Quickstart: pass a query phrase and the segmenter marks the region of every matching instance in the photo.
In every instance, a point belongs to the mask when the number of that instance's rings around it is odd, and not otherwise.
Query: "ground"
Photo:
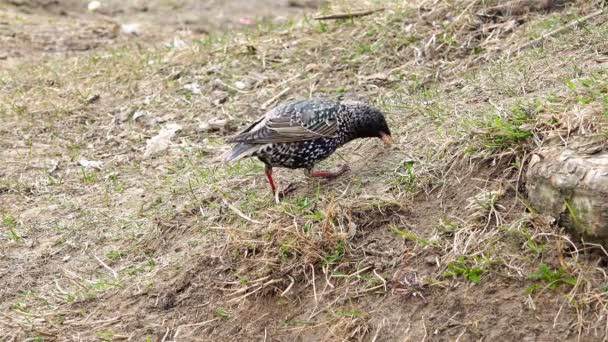
[[[103,1],[100,12],[89,13],[84,2],[0,2],[0,66],[0,246],[0,341],[106,340],[175,341],[236,339],[274,341],[378,341],[605,340],[608,335],[606,253],[600,245],[585,241],[560,226],[559,222],[534,210],[525,193],[526,167],[546,146],[565,145],[573,138],[605,136],[608,113],[608,27],[602,1],[523,1],[511,6],[492,1],[381,1],[328,2],[261,2],[250,10],[230,2],[156,1],[143,4]],[[281,187],[296,181],[298,190],[276,205],[263,176],[263,166],[256,159],[223,166],[218,157],[229,148],[224,139],[279,102],[310,96],[362,99],[385,111],[396,143],[387,149],[378,139],[351,142],[319,167],[349,163],[351,172],[332,181],[309,180],[299,171],[276,170]],[[314,16],[381,8],[385,10],[352,19],[317,21]]]

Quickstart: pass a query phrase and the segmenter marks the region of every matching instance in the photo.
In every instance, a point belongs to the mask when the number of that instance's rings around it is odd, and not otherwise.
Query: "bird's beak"
[[[385,133],[380,133],[381,135],[381,140],[384,142],[385,146],[389,146],[393,144],[393,138],[389,135]]]

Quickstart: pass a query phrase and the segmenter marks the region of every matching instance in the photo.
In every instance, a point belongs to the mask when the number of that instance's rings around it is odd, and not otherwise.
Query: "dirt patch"
[[[178,24],[196,20],[206,3],[167,2],[147,4],[106,2],[95,15],[67,4],[9,6],[8,21],[24,20],[24,25],[7,25],[27,43],[10,48],[20,66],[0,70],[0,158],[5,164],[0,173],[0,280],[0,338],[7,341],[80,339],[93,340],[212,340],[242,338],[248,340],[394,340],[395,335],[413,340],[601,340],[605,335],[605,257],[598,247],[576,241],[551,220],[528,209],[522,178],[531,153],[551,135],[559,138],[586,109],[604,117],[606,28],[602,15],[588,22],[587,27],[547,38],[544,48],[507,52],[598,9],[590,3],[508,15],[501,12],[489,21],[478,15],[495,4],[473,2],[406,5],[387,1],[385,11],[354,20],[319,22],[300,17],[221,35],[191,28],[190,33]],[[325,163],[326,168],[345,163],[352,167],[348,175],[332,181],[310,181],[297,171],[277,170],[276,177],[281,186],[296,181],[298,190],[278,205],[271,199],[260,162],[250,160],[227,166],[215,162],[226,148],[223,138],[279,102],[308,95],[367,99],[386,113],[396,141],[390,150],[374,140],[354,141]],[[95,29],[149,17],[140,36]],[[172,126],[175,132],[157,154],[145,154],[149,140]],[[320,12],[342,13],[374,7],[364,0],[353,7],[339,3]],[[45,17],[56,20],[49,36],[37,42]],[[170,10],[185,15],[179,19],[161,15]],[[239,19],[242,13],[227,7]],[[227,125],[209,128],[219,121]]]
[[[135,43],[143,45],[183,44],[182,39],[197,39],[231,30],[254,29],[265,22],[284,21],[290,17],[315,10],[321,1],[299,1],[269,0],[252,2],[239,0],[225,1],[141,1],[129,2],[108,0],[100,2],[99,8],[94,11],[88,11],[86,2],[78,1],[8,1],[0,2],[0,9],[7,10],[0,15],[0,39],[3,49],[0,53],[0,65],[10,66],[34,59],[38,60],[47,56],[71,54],[111,47],[115,48]]]

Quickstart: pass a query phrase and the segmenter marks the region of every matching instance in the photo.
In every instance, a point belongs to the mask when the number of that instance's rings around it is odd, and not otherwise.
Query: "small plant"
[[[400,165],[399,169],[396,173],[398,177],[397,177],[395,181],[397,186],[405,191],[411,192],[415,191],[417,186],[416,177],[413,166],[415,161],[407,160]]]
[[[545,263],[540,263],[538,272],[531,273],[528,277],[528,279],[538,281],[542,281],[546,283],[545,287],[554,290],[561,284],[566,284],[572,286],[576,285],[577,282],[575,277],[567,274],[563,269],[559,268],[555,270],[551,270]],[[530,293],[536,292],[542,288],[539,284],[534,284],[529,286],[527,290]]]
[[[81,167],[82,181],[86,184],[91,184],[96,182],[97,177],[97,173],[94,171],[88,171],[83,167]]]
[[[531,235],[528,231],[525,225],[522,229],[522,233],[524,237],[526,240],[526,245],[537,255],[535,256],[540,256],[544,251],[545,247],[543,243],[534,241],[534,240]]]
[[[19,311],[25,313],[29,313],[29,309],[24,305],[20,303],[16,303],[11,306],[11,308],[14,310]]]
[[[130,275],[134,275],[142,273],[151,272],[156,265],[156,263],[153,259],[149,259],[143,266],[130,266],[120,271]]]
[[[432,243],[431,241],[421,238],[410,232],[407,232],[399,229],[393,225],[389,227],[395,232],[404,238],[421,244],[425,246],[431,245]]]
[[[481,257],[477,256],[470,258],[464,256],[460,256],[457,260],[450,262],[447,266],[447,270],[443,274],[443,276],[456,278],[461,277],[472,282],[476,284],[480,283],[482,274],[485,273],[486,265],[487,262]]]
[[[17,242],[21,240],[21,238],[17,233],[15,229],[16,229],[17,225],[17,220],[11,215],[5,215],[2,221],[3,225],[7,227],[8,231],[9,238],[14,241]]]
[[[280,247],[279,254],[281,258],[286,259],[290,257],[295,255],[295,250],[293,246],[296,242],[294,240],[290,239],[286,239],[281,243]]]
[[[348,310],[339,310],[335,311],[335,313],[337,316],[341,316],[354,318],[359,317],[364,315],[366,313],[360,312],[362,311]]]
[[[126,253],[122,251],[117,250],[113,250],[105,254],[106,258],[113,260],[121,259],[122,257],[126,256]]]
[[[125,188],[126,188],[125,183],[120,180],[119,179],[117,175],[111,175],[108,177],[108,181],[111,188],[114,192],[120,193],[124,192]]]
[[[112,341],[114,336],[115,335],[111,332],[100,332],[96,334],[98,338],[104,341]]]
[[[218,318],[225,319],[230,318],[232,315],[232,313],[227,311],[221,307],[218,307],[216,310],[216,315]]]
[[[323,260],[322,266],[324,267],[329,266],[336,263],[340,261],[344,255],[344,241],[341,240],[337,242],[335,250],[330,254],[325,256]]]
[[[490,115],[484,120],[474,120],[469,122],[473,127],[473,131],[477,132],[476,146],[471,146],[468,151],[472,152],[478,150],[488,150],[491,152],[497,152],[523,144],[534,134],[530,131],[525,129],[524,126],[532,123],[532,117],[541,110],[540,103],[535,103],[530,106],[518,105],[511,107],[508,115],[500,115],[496,113]]]
[[[102,279],[98,279],[96,282],[89,285],[90,288],[97,291],[104,291],[118,285],[116,282],[111,282],[107,280]]]

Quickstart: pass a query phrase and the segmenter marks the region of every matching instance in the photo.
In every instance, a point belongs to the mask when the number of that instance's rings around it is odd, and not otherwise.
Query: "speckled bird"
[[[277,195],[277,189],[272,176],[273,167],[296,169],[303,168],[307,176],[329,178],[340,176],[349,169],[346,164],[334,171],[312,171],[316,163],[327,158],[339,147],[355,139],[362,138],[380,138],[389,146],[392,142],[391,133],[382,112],[363,102],[348,100],[339,102],[323,99],[304,99],[285,103],[267,112],[243,131],[228,139],[227,143],[235,143],[234,147],[224,155],[224,162],[232,162],[249,157],[258,157],[265,165],[265,172],[273,194]],[[291,190],[290,186],[284,192]]]

